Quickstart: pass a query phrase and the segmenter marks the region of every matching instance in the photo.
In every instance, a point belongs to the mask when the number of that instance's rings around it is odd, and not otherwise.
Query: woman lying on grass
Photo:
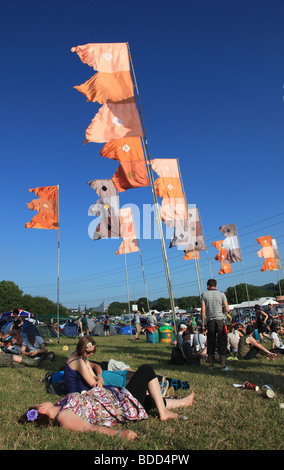
[[[147,413],[156,406],[160,420],[167,421],[178,417],[177,413],[170,411],[177,408],[192,406],[194,397],[194,393],[180,399],[163,399],[158,379],[151,365],[146,364],[139,367],[125,388],[118,389],[114,387],[102,388],[96,387],[87,392],[81,394],[76,392],[68,395],[54,405],[50,402],[46,402],[29,409],[19,420],[20,424],[34,421],[38,425],[44,425],[55,424],[69,430],[80,432],[97,432],[111,436],[117,435],[128,440],[133,440],[138,437],[135,432],[128,430],[115,430],[110,428],[114,424],[147,419]]]

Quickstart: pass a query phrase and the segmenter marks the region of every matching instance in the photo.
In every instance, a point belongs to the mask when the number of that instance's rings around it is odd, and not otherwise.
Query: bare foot
[[[159,415],[161,421],[165,421],[173,419],[175,419],[179,416],[178,415],[177,413],[174,413],[169,410],[165,408],[163,412]]]
[[[183,398],[179,399],[166,399],[166,408],[168,411],[171,410],[178,408],[186,407],[194,405],[193,404],[194,397],[194,393],[193,390],[190,394]]]
[[[180,404],[180,406],[192,406],[193,404],[194,396],[194,392],[192,391],[189,395],[182,399],[180,400],[185,402],[184,404]]]

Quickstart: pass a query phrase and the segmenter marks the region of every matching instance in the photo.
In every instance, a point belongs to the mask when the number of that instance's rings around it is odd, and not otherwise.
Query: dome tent
[[[104,336],[105,334],[105,332],[103,328],[104,324],[102,323],[96,323],[93,328],[91,332],[90,330],[90,335],[93,336]],[[116,335],[118,334],[115,327],[110,323],[109,328],[109,335]]]

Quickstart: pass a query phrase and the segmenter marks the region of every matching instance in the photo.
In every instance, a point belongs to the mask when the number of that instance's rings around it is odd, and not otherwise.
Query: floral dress
[[[76,392],[68,395],[57,402],[55,406],[60,406],[62,410],[66,409],[70,410],[84,420],[92,424],[110,427],[118,423],[147,419],[147,414],[145,410],[135,397],[124,387],[119,390],[115,387],[110,387],[101,389],[96,386],[89,391],[81,394]]]

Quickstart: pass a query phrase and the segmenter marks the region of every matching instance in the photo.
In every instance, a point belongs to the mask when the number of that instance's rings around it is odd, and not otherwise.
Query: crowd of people
[[[225,294],[217,290],[217,285],[216,280],[210,279],[207,284],[207,291],[202,296],[201,320],[197,322],[193,319],[187,325],[183,323],[179,325],[179,329],[177,343],[183,354],[187,362],[191,364],[200,364],[208,360],[210,369],[214,368],[214,358],[217,356],[221,366],[221,370],[228,371],[233,370],[227,366],[227,360],[238,359],[250,360],[260,354],[271,360],[277,359],[279,355],[284,353],[284,347],[281,337],[284,333],[284,328],[283,321],[280,320],[275,309],[270,303],[266,312],[258,305],[254,305],[255,315],[256,319],[254,323],[248,322],[244,324],[232,323],[227,300]],[[266,349],[262,344],[267,338],[270,342],[270,348]]]
[[[183,398],[167,397],[163,392],[164,377],[158,376],[150,365],[143,364],[135,371],[123,363],[110,371],[107,362],[101,363],[91,360],[91,356],[96,353],[96,343],[83,321],[80,326],[81,334],[76,348],[69,356],[62,371],[66,388],[66,395],[56,403],[46,402],[33,406],[19,418],[20,424],[33,423],[39,426],[52,424],[76,431],[92,431],[132,440],[138,438],[136,433],[126,429],[111,429],[114,424],[121,424],[133,421],[147,419],[149,411],[155,408],[161,420],[166,421],[177,417],[176,408],[193,406],[194,392],[190,393]],[[241,325],[237,323],[227,326],[225,319],[229,309],[225,295],[217,290],[217,282],[213,279],[209,279],[206,291],[202,297],[201,319],[197,324],[193,317],[188,324],[180,323],[177,338],[177,344],[189,364],[201,364],[208,360],[210,370],[214,366],[215,358],[218,353],[221,370],[230,371],[225,362],[230,358],[249,360],[261,354],[270,359],[277,359],[279,354],[283,354],[284,348],[281,338],[283,334],[283,324],[270,306],[266,313],[257,305],[255,306],[256,316],[255,324]],[[38,367],[43,360],[54,360],[55,356],[53,352],[48,352],[44,340],[35,334],[32,328],[24,335],[22,329],[23,322],[15,309],[11,329],[7,334],[0,331],[0,367],[10,366],[13,362],[30,367]],[[138,338],[142,330],[139,311],[134,319],[135,332]],[[262,342],[268,338],[271,342],[270,350],[263,347]],[[152,326],[157,327],[156,315],[151,315]]]
[[[13,365],[13,363],[20,364],[30,367],[38,367],[43,361],[47,360],[51,361],[54,360],[55,356],[54,352],[48,351],[44,339],[38,335],[35,329],[29,328],[27,332],[23,332],[23,319],[20,317],[18,309],[14,309],[10,328],[8,332],[4,332],[0,329],[0,367],[9,367]]]

